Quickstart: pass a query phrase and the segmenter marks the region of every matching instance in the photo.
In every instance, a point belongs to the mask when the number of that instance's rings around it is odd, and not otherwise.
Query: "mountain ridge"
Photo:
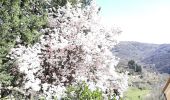
[[[120,41],[112,50],[113,54],[120,58],[120,61],[125,61],[134,60],[145,65],[154,65],[154,70],[155,68],[158,72],[165,73],[169,73],[170,75],[170,44],[160,44],[144,43],[132,41]]]

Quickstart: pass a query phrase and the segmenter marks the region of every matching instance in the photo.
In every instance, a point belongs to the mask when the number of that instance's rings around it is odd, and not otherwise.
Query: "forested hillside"
[[[127,41],[123,41],[121,42],[112,49],[113,53],[118,57],[119,57],[122,62],[126,62],[126,63],[130,60],[134,60],[140,63],[149,68],[151,65],[154,71],[158,71],[162,73],[170,73],[170,56],[170,45],[168,44],[153,44],[145,43],[133,42]]]
[[[158,46],[160,47],[153,52],[146,56],[142,61],[143,62],[147,64],[154,64],[154,65],[158,71],[162,72],[163,73],[165,72],[170,74],[170,44],[163,44]]]

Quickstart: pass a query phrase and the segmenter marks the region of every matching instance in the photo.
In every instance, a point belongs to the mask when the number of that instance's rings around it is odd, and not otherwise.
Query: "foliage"
[[[79,84],[69,86],[66,91],[65,93],[66,93],[65,97],[62,98],[62,100],[102,100],[104,99],[102,91],[101,92],[98,88],[94,90],[91,90],[88,85],[84,82],[80,83],[77,83]],[[108,95],[107,100],[117,100],[116,97],[116,95],[114,94],[110,95],[112,96]],[[122,98],[118,99],[121,100],[122,100]]]
[[[134,60],[130,60],[128,63],[129,68],[132,69],[135,67],[135,61]]]
[[[130,69],[132,69],[136,72],[142,72],[142,68],[140,64],[139,66],[137,63],[136,64],[134,60],[130,60],[128,63],[129,70]]]
[[[93,91],[89,89],[88,85],[84,82],[82,83],[80,83],[74,86],[69,86],[66,91],[66,96],[62,98],[64,99],[62,100],[103,100],[102,93],[99,89],[97,89]]]
[[[1,0],[0,3],[0,21],[1,19],[0,26],[0,50],[0,77],[6,76],[4,80],[4,78],[0,78],[0,83],[8,83],[9,85],[9,80],[12,79],[12,78],[8,72],[11,67],[12,65],[13,67],[13,62],[8,62],[9,60],[6,56],[11,48],[14,47],[17,38],[21,38],[22,43],[27,44],[31,44],[36,42],[37,41],[40,34],[38,31],[42,26],[46,25],[47,17],[47,12],[45,11],[46,7],[45,2],[44,0],[32,0],[34,1],[26,0]]]
[[[51,5],[52,3],[52,7],[54,7],[59,8],[57,7],[66,5],[67,2],[72,3],[70,4],[75,5],[79,3],[82,3],[82,6],[85,6],[90,4],[91,0],[52,0]]]
[[[67,2],[67,0],[52,0],[51,2],[52,6],[58,8],[60,6],[64,6]]]
[[[142,72],[142,68],[141,65],[136,65],[136,72]]]

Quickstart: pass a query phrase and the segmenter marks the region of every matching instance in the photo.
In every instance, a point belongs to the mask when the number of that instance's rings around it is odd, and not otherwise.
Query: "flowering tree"
[[[48,28],[42,29],[40,31],[44,34],[40,37],[40,41],[34,45],[26,47],[19,44],[16,48],[13,48],[9,54],[9,57],[16,60],[16,64],[12,69],[12,74],[16,74],[20,73],[21,77],[14,83],[20,85],[24,91],[32,93],[35,92],[48,98],[50,98],[53,96],[57,96],[59,99],[64,93],[66,86],[77,83],[77,82],[84,81],[89,85],[90,89],[100,88],[104,93],[113,93],[116,88],[121,94],[127,87],[127,76],[124,74],[119,74],[115,72],[114,67],[118,62],[112,54],[111,50],[116,43],[115,39],[115,35],[119,34],[120,30],[115,28],[107,29],[100,23],[100,18],[98,17],[99,9],[94,1],[92,1],[91,4],[83,8],[80,3],[75,6],[71,6],[68,2],[66,6],[64,6],[59,8],[54,12],[49,13],[48,24]],[[18,73],[14,73],[16,69]]]

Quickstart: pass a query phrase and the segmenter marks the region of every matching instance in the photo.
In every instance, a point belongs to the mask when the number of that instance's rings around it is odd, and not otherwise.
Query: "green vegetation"
[[[90,89],[88,85],[84,82],[80,83],[77,83],[79,84],[69,86],[66,91],[65,94],[66,92],[66,96],[61,99],[64,100],[102,100],[104,99],[103,94],[104,96],[103,92],[98,89],[92,90],[94,91],[90,90]],[[116,95],[114,94],[110,95],[107,96],[108,100],[116,100],[115,96],[116,98]]]
[[[142,89],[144,90],[133,87],[130,87],[125,93],[125,100],[142,100],[142,98],[143,98],[151,91],[148,89]]]
[[[10,58],[6,58],[6,56],[11,48],[15,46],[17,37],[20,37],[23,44],[32,44],[36,42],[37,41],[40,34],[38,31],[41,28],[47,23],[47,13],[45,9],[46,9],[45,2],[44,0],[36,0],[32,1],[28,0],[1,0],[0,3],[0,31],[0,41],[0,83],[3,84],[9,85],[11,83],[10,81],[15,78],[10,76],[12,75],[8,73],[13,65],[13,62],[9,62]]]
[[[52,4],[51,2],[53,8],[54,7],[59,8],[57,7],[66,5],[67,2],[71,3],[73,5],[80,3],[82,3],[82,7],[86,6],[86,5],[90,4],[91,0],[52,0]]]
[[[136,64],[134,60],[130,60],[128,63],[129,70],[130,69],[132,69],[136,72],[142,72],[142,68],[140,64],[139,66],[137,63]]]
[[[74,86],[69,86],[67,89],[66,93],[66,97],[63,98],[63,100],[102,100],[103,96],[102,98],[102,92],[98,89],[97,89],[93,91],[90,90],[87,84],[83,82],[83,83],[78,84]]]

